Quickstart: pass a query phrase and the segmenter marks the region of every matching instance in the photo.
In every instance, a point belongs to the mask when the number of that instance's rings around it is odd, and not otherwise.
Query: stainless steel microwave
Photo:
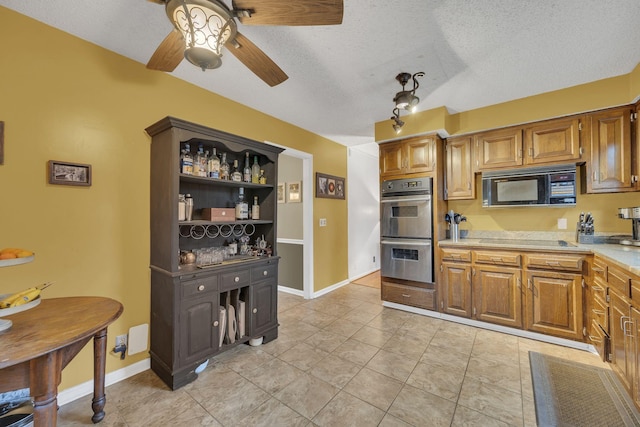
[[[576,204],[576,165],[563,165],[561,166],[526,168],[506,171],[486,172],[482,174],[482,207],[542,206],[572,206]]]

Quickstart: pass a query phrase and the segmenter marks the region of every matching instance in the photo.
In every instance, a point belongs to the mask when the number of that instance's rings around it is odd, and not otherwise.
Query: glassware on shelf
[[[231,180],[237,182],[241,182],[242,180],[242,175],[238,168],[238,161],[236,160],[234,160],[233,166],[233,170],[231,174]]]
[[[226,154],[224,151],[222,154],[222,158],[220,166],[220,178],[223,179],[227,180],[231,177],[229,177],[230,169],[229,165],[227,162]]]
[[[214,146],[212,154],[209,158],[208,163],[208,177],[213,178],[220,178],[220,172],[221,164],[220,159],[217,155],[216,149]]]
[[[193,158],[190,151],[190,145],[185,143],[181,151],[180,162],[180,171],[182,174],[191,175],[193,174]]]
[[[237,220],[248,220],[248,203],[244,199],[244,188],[240,186],[239,190],[239,194],[238,198],[236,202],[236,215],[235,215]]]
[[[261,170],[258,161],[258,156],[254,156],[254,162],[251,168],[251,182],[254,183],[259,183],[259,181]]]
[[[260,170],[259,181],[260,184],[266,184],[267,182],[266,177],[264,173],[264,170]]]
[[[250,163],[249,156],[249,152],[245,152],[245,164],[243,172],[243,181],[246,182],[252,182],[252,169]]]
[[[185,213],[186,221],[190,221],[192,220],[193,208],[193,200],[190,194],[186,194],[185,199]]]
[[[251,214],[251,218],[254,220],[258,220],[260,216],[260,207],[258,203],[258,196],[254,196],[254,197]]]
[[[186,219],[186,202],[185,195],[183,194],[179,194],[178,205],[178,221],[185,221]]]
[[[193,161],[193,176],[207,177],[207,160],[208,154],[205,154],[203,145],[199,144],[198,150]]]

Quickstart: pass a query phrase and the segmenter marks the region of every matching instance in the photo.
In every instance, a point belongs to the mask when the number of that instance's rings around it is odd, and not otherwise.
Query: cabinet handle
[[[253,308],[252,313],[255,313],[253,314],[257,313],[258,309],[257,308]]]
[[[533,158],[533,147],[529,147],[529,157]]]
[[[469,180],[467,184],[468,184],[468,190],[471,190],[471,183]]]
[[[198,287],[198,291],[203,291],[205,288],[205,286],[203,285],[199,285]]]
[[[263,276],[267,276],[268,275],[268,271],[266,270],[263,271]]]
[[[516,284],[517,282],[517,286],[520,290],[521,286],[521,279],[519,278],[517,278]]]
[[[624,319],[628,319],[628,316],[621,316],[620,319],[620,327],[626,335],[626,332],[625,327],[626,323]]]
[[[597,181],[597,171],[594,171],[593,174],[593,181]]]
[[[592,286],[592,288],[594,291],[601,292],[605,290],[602,287],[596,285]]]
[[[605,314],[604,311],[600,310],[592,309],[592,312],[597,315],[603,315]]]
[[[219,321],[214,321],[213,325],[214,327],[218,327],[219,323]]]
[[[237,275],[234,279],[234,283],[235,281],[236,283],[240,281],[240,279]]]
[[[500,257],[491,257],[491,260],[494,262],[503,262],[503,259]]]
[[[556,261],[551,261],[547,260],[546,263],[546,265],[551,266],[560,266],[560,262]]]
[[[624,326],[623,329],[624,334],[626,337],[633,338],[634,336],[632,332],[632,328],[630,328],[629,332],[627,329],[627,324],[629,324],[633,325],[634,322],[632,320],[628,320],[623,323]]]
[[[597,273],[604,273],[604,269],[603,268],[593,267],[593,271]]]
[[[410,298],[411,297],[410,294],[402,294],[401,293],[402,297],[406,298]]]
[[[602,341],[602,340],[594,336],[589,335],[589,340],[596,343],[601,343]]]
[[[527,287],[530,291],[531,289],[531,279],[527,279]]]

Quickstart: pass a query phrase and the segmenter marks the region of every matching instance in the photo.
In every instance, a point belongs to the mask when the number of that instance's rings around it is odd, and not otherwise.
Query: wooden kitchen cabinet
[[[635,355],[635,345],[631,320],[631,304],[629,300],[621,295],[615,290],[610,291],[610,325],[611,347],[611,366],[614,371],[627,391],[631,394],[634,373]]]
[[[585,172],[583,176],[583,192],[591,193],[637,191],[637,171],[632,170],[632,156],[631,122],[632,109],[628,106],[604,111],[587,115],[589,146],[589,158],[585,165]]]
[[[515,268],[506,268],[502,266],[478,265],[473,269],[473,307],[474,317],[478,320],[522,329],[522,303],[521,280],[522,270]]]
[[[522,127],[509,127],[511,128],[500,129],[479,133],[474,136],[475,149],[476,169],[479,171],[495,169],[517,167],[523,165],[522,150]]]
[[[473,165],[473,160],[472,137],[467,136],[447,139],[445,151],[446,156],[445,195],[445,199],[450,200],[456,200],[475,199],[476,195],[475,177]]]
[[[472,317],[472,295],[471,272],[471,265],[464,263],[443,262],[442,265],[441,303],[442,311],[449,314],[470,318]]]
[[[431,136],[411,138],[399,141],[381,144],[379,148],[380,152],[380,179],[386,179],[402,175],[431,172],[435,171],[436,159],[435,160],[436,153],[435,146],[438,136]]]
[[[568,163],[580,161],[581,157],[580,135],[581,123],[580,117],[572,117],[550,120],[529,125],[524,128],[524,165],[535,165],[557,163]]]

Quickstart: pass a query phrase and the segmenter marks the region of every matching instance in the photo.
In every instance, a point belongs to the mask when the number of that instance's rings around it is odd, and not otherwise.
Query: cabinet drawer
[[[591,287],[591,291],[592,299],[597,298],[604,302],[608,301],[607,295],[608,293],[608,288],[605,282],[599,279],[595,279]]]
[[[609,337],[600,327],[594,320],[591,325],[591,329],[588,341],[593,345],[603,361],[608,361],[608,341]]]
[[[520,267],[521,265],[521,256],[519,253],[507,252],[485,251],[474,251],[474,262],[484,264],[503,265],[507,266]]]
[[[632,278],[631,281],[631,297],[634,302],[634,306],[639,306],[640,300],[640,279],[636,278]]]
[[[192,296],[205,294],[211,292],[218,291],[218,280],[217,276],[200,279],[185,281],[181,282],[181,294],[182,298],[187,298]]]
[[[609,320],[608,311],[608,307],[603,301],[598,298],[594,298],[592,302],[591,311],[590,315],[591,315],[592,322],[596,322],[604,331],[609,331],[609,326],[608,322]]]
[[[383,300],[422,308],[432,310],[436,310],[436,305],[435,290],[404,285],[386,282],[382,282],[382,298]]]
[[[268,279],[274,278],[277,276],[278,268],[278,264],[263,264],[265,265],[256,266],[251,268],[251,282],[253,283],[261,281]]]
[[[548,270],[557,270],[581,272],[583,263],[585,257],[581,255],[569,255],[547,254],[542,254],[538,255],[534,254],[527,254],[525,257],[525,263],[528,268],[536,268]]]
[[[608,278],[607,282],[609,286],[617,290],[626,297],[631,297],[631,276],[625,271],[615,266],[609,265],[608,268],[607,278]]]
[[[607,264],[603,262],[604,261],[598,258],[595,258],[593,263],[593,267],[592,269],[594,278],[599,278],[603,280],[605,282],[607,282],[608,278],[607,271]]]
[[[250,275],[249,270],[237,270],[239,271],[228,272],[220,275],[220,289],[225,290],[238,288],[249,285],[250,279]]]
[[[471,251],[469,250],[448,248],[441,248],[442,261],[466,262],[471,262]]]

